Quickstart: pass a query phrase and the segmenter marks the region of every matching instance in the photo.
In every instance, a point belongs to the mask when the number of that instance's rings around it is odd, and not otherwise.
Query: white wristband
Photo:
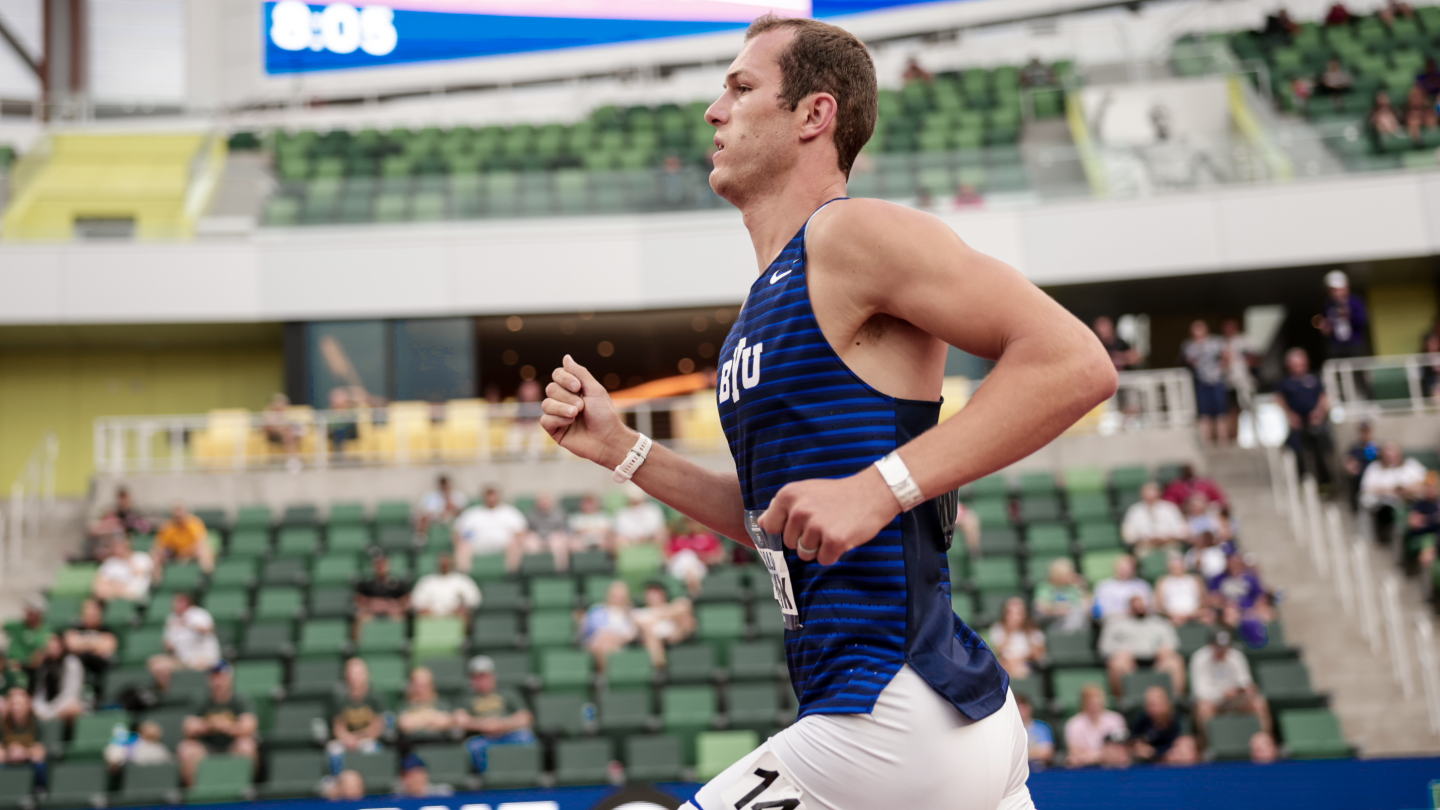
[[[628,453],[625,459],[615,469],[612,474],[612,480],[617,483],[624,483],[629,481],[646,459],[653,443],[651,439],[647,436],[640,434],[636,443]]]
[[[875,466],[901,506],[902,511],[907,511],[925,501],[922,491],[911,475],[902,458],[895,451],[875,462]]]

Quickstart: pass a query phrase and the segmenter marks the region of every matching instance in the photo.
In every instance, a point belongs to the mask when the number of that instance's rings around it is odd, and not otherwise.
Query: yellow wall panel
[[[1391,282],[1393,283],[1371,283],[1367,296],[1375,354],[1380,356],[1415,353],[1421,351],[1421,336],[1435,324],[1437,311],[1435,286],[1427,283]]]

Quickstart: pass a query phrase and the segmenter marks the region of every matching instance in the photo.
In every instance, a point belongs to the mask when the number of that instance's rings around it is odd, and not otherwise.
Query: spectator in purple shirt
[[[1351,292],[1348,277],[1343,271],[1335,270],[1326,274],[1325,279],[1329,297],[1318,324],[1319,329],[1328,337],[1330,357],[1335,358],[1368,356],[1368,314],[1362,299]]]
[[[1208,585],[1211,591],[1219,596],[1226,602],[1238,607],[1245,618],[1267,623],[1272,619],[1269,603],[1269,596],[1254,568],[1245,557],[1239,554],[1232,554],[1228,559],[1225,572],[1211,579]]]

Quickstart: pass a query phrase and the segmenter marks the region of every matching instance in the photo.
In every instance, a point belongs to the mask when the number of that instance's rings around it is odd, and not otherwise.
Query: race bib
[[[785,548],[782,535],[768,533],[759,526],[758,520],[765,510],[746,510],[746,527],[771,578],[773,596],[779,605],[784,619],[784,625],[787,630],[797,630],[802,626],[799,621],[798,607],[794,595],[787,563],[785,557]]]
[[[729,785],[722,790],[720,796],[725,810],[805,810],[800,791],[787,777],[773,753],[767,749],[751,766],[749,771],[741,774]]]

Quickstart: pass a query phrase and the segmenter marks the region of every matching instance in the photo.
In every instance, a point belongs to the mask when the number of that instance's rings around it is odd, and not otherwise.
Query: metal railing
[[[1325,362],[1321,371],[1322,380],[1331,403],[1333,420],[1342,421],[1381,414],[1400,415],[1417,415],[1440,412],[1440,400],[1424,389],[1425,369],[1432,369],[1440,381],[1440,352],[1376,357],[1333,359]]]
[[[214,410],[208,414],[100,417],[93,424],[94,470],[106,474],[260,470],[300,466],[315,468],[569,459],[539,426],[539,403],[488,403],[476,400],[456,400],[445,403],[399,402],[382,407],[347,410],[318,410],[303,406],[275,412],[252,412],[241,409]],[[1110,434],[1125,431],[1192,427],[1195,415],[1193,384],[1189,371],[1167,369],[1121,373],[1118,395],[1082,419],[1070,432]],[[688,453],[728,453],[712,388],[685,396],[639,400],[616,399],[616,407],[631,426],[675,450]],[[945,416],[961,408],[983,381],[949,377],[945,384]]]
[[[9,570],[19,570],[24,561],[26,544],[40,535],[44,520],[55,499],[56,466],[59,455],[59,440],[54,432],[46,432],[31,451],[20,473],[11,486],[8,512],[0,522],[0,579]]]

